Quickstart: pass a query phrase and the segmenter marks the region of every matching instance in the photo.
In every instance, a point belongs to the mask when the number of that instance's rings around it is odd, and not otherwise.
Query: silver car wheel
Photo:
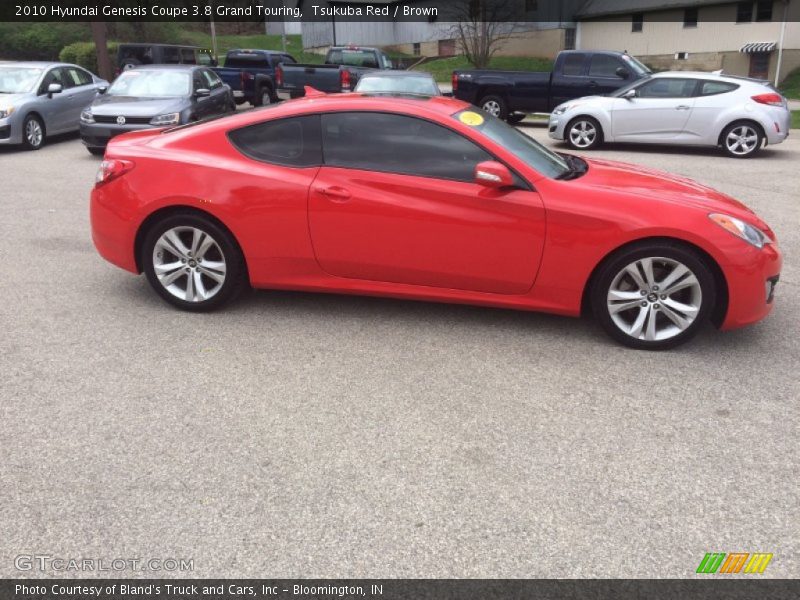
[[[42,144],[43,138],[43,132],[40,122],[35,118],[28,119],[25,129],[25,135],[27,141],[31,147],[37,148]]]
[[[482,105],[482,110],[498,118],[501,113],[501,106],[497,101],[493,100],[489,100]]]
[[[635,339],[649,341],[662,341],[675,337],[687,329],[696,319],[701,309],[703,298],[700,282],[695,274],[684,264],[676,260],[664,257],[641,258],[627,265],[614,277],[607,295],[607,307],[613,323],[623,332]]]
[[[269,90],[265,88],[262,92],[261,102],[262,106],[266,106],[272,104],[271,97]]]
[[[569,131],[569,137],[571,142],[575,147],[584,148],[592,145],[597,137],[597,130],[592,122],[584,120],[579,120],[572,125]]]
[[[208,300],[216,295],[222,288],[225,282],[227,269],[224,255],[218,243],[206,232],[195,227],[183,226],[170,229],[161,235],[154,246],[152,260],[155,274],[159,282],[170,294],[183,301],[196,303]]]
[[[739,155],[744,155],[749,154],[757,149],[758,141],[759,140],[757,131],[752,126],[746,125],[740,125],[733,128],[726,137],[725,142],[727,148],[732,154]]]

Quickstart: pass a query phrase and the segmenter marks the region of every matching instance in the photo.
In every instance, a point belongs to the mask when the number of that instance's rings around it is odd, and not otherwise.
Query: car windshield
[[[440,92],[436,84],[431,78],[425,77],[390,77],[369,76],[361,78],[354,91],[362,93],[386,93],[413,94],[431,96],[439,96]]]
[[[645,65],[632,56],[623,53],[622,58],[628,67],[632,69],[637,75],[643,75],[652,73],[651,69],[650,69]]]
[[[191,78],[189,73],[184,71],[157,70],[129,70],[120,75],[106,93],[113,96],[151,97],[171,97],[188,96],[191,92]]]
[[[573,170],[565,159],[545,147],[535,140],[499,119],[483,112],[477,112],[473,109],[467,109],[452,115],[459,121],[476,129],[498,144],[502,146],[538,172],[550,178],[560,178]]]
[[[0,66],[0,93],[9,94],[28,93],[33,91],[42,73],[42,69],[26,67],[6,66]]]

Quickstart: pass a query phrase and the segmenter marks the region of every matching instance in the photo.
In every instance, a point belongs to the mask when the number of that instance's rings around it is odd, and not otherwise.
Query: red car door
[[[328,273],[342,277],[504,294],[522,294],[531,288],[539,265],[545,233],[544,210],[538,193],[525,189],[493,190],[473,182],[474,166],[493,157],[457,132],[422,119],[388,113],[335,113],[322,116],[324,163],[312,185],[309,200],[309,226],[315,254],[321,267]]]

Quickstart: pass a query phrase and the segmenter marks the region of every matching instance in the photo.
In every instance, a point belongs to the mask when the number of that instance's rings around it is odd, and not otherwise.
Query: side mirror
[[[47,94],[51,99],[53,95],[61,93],[63,90],[63,85],[56,83],[50,83],[47,89]]]
[[[98,86],[97,91],[101,95],[106,93],[108,89],[108,86],[106,85],[100,85],[102,86]]]
[[[211,95],[211,91],[208,89],[204,88],[200,88],[195,91],[195,96],[198,98],[203,98],[208,97]]]
[[[629,70],[623,67],[618,67],[615,72],[615,74],[619,77],[623,79],[627,79],[631,76]]]
[[[510,187],[514,185],[514,177],[506,166],[496,161],[485,161],[476,165],[474,172],[475,183],[490,188],[497,188]]]
[[[636,90],[634,89],[630,89],[620,96],[623,98],[629,100],[631,100],[636,97]]]

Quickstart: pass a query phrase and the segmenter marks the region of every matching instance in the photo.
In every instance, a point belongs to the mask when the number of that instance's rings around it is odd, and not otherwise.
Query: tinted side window
[[[215,89],[221,86],[222,82],[219,78],[214,72],[207,69],[203,69],[202,74],[204,78],[208,85],[209,89]]]
[[[671,78],[660,78],[651,80],[637,88],[637,96],[644,98],[668,98],[693,97],[696,85],[696,80],[691,79]]]
[[[325,164],[330,166],[413,175],[470,182],[474,180],[474,168],[478,163],[494,159],[489,154],[459,134],[424,120],[406,116],[381,113],[336,113],[322,115],[323,155]]]
[[[703,81],[700,93],[701,96],[715,95],[732,91],[740,87],[736,84],[726,82],[708,81]]]
[[[304,167],[317,166],[322,163],[319,123],[319,115],[311,115],[299,117],[282,119],[261,123],[230,132],[228,137],[237,150],[246,156],[259,161],[293,167]]]
[[[580,76],[584,75],[584,63],[585,55],[581,54],[570,54],[565,57],[562,70],[563,75],[568,76]]]
[[[71,84],[71,87],[77,87],[87,85],[92,83],[92,79],[90,75],[85,71],[82,70],[82,69],[72,68],[67,69],[68,78]]]
[[[61,68],[55,68],[50,70],[44,78],[39,89],[39,94],[47,93],[50,84],[56,83],[62,85],[63,90],[69,88],[68,82],[65,76],[65,70]]]
[[[269,68],[270,64],[266,56],[261,54],[254,54],[230,54],[226,57],[225,64],[225,68],[232,68],[245,69],[249,68],[253,69],[262,68]]]
[[[624,65],[612,56],[599,54],[592,56],[589,69],[589,76],[597,77],[618,78],[616,74],[616,70]]]
[[[193,49],[187,49],[185,48],[180,50],[181,60],[182,64],[196,64],[196,60],[195,53]]]
[[[164,64],[180,64],[180,57],[178,48],[170,47],[164,47],[162,59]]]

